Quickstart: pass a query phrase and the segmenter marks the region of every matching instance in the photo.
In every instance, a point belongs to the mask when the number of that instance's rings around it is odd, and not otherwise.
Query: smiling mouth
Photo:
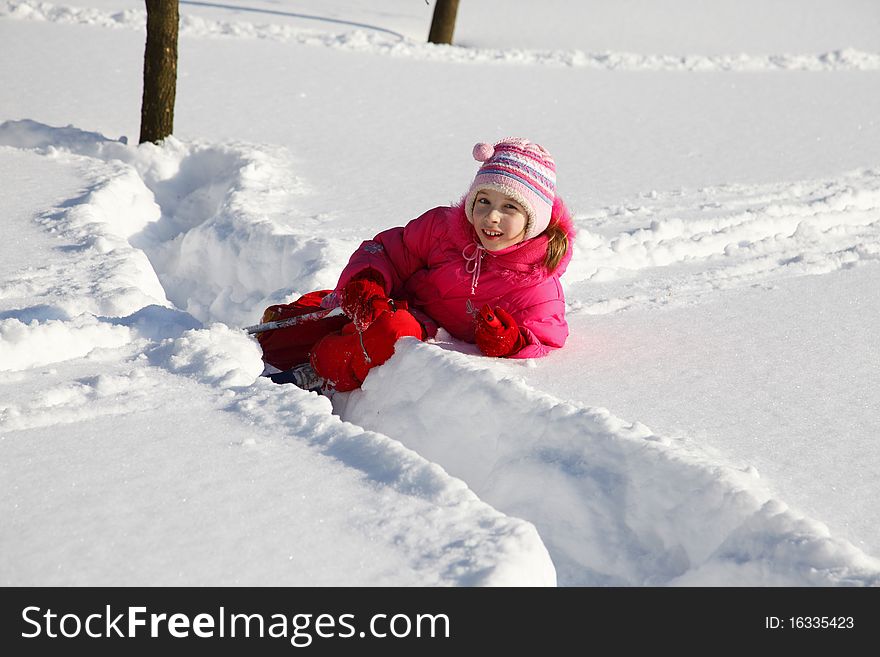
[[[503,233],[498,231],[494,231],[486,229],[482,229],[482,233],[487,237],[491,239],[496,239],[502,237]]]

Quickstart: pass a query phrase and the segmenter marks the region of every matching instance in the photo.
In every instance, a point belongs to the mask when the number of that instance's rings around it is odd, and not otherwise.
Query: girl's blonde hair
[[[553,272],[559,265],[562,259],[568,251],[570,245],[568,236],[565,230],[560,226],[558,222],[552,222],[543,233],[547,236],[549,240],[545,257],[544,264],[549,272]]]
[[[549,272],[555,271],[571,247],[574,233],[570,212],[561,198],[557,196],[554,200],[549,225],[542,234],[547,236],[549,240],[544,261],[544,265]]]

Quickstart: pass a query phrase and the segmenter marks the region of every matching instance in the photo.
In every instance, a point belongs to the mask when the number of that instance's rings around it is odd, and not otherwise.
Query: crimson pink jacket
[[[563,346],[569,333],[565,315],[565,301],[560,279],[571,258],[574,233],[570,215],[561,199],[556,199],[551,220],[560,224],[569,236],[569,249],[556,269],[549,273],[543,263],[549,238],[541,235],[499,251],[487,251],[480,244],[474,228],[467,218],[462,205],[433,208],[403,227],[391,228],[362,243],[342,272],[336,287],[337,294],[353,276],[367,268],[373,268],[382,274],[386,283],[386,291],[392,298],[408,300],[411,312],[424,324],[429,336],[434,336],[439,325],[456,338],[474,343],[475,315],[484,304],[503,307],[515,319],[527,344],[511,358],[530,358],[544,356],[551,350]]]

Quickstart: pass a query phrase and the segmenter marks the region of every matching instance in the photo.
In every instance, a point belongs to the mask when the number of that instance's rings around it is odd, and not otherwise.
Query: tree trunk
[[[160,141],[172,134],[177,74],[179,11],[178,0],[145,0],[147,13],[146,42],[144,61],[143,88],[141,115],[141,126],[139,143]]]
[[[446,44],[452,43],[459,0],[437,0],[436,2],[428,38],[429,43]]]

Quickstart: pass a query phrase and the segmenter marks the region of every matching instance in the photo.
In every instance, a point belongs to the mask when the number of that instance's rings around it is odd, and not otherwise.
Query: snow
[[[141,2],[81,0],[72,5],[10,0],[0,5],[4,99],[0,125],[0,193],[6,239],[0,242],[0,576],[2,585],[599,586],[877,586],[880,582],[878,327],[880,267],[880,89],[879,8],[869,0],[741,2],[664,1],[504,3],[462,2],[454,47],[424,44],[432,7],[411,0],[200,3],[181,1],[180,73],[174,138],[137,147],[144,21]],[[443,333],[427,344],[404,338],[390,361],[371,372],[362,389],[328,398],[264,380],[258,344],[239,328],[256,323],[265,307],[332,284],[352,251],[365,237],[462,196],[475,170],[473,143],[521,133],[545,145],[556,156],[560,191],[574,212],[579,237],[565,284],[572,334],[565,348],[535,362],[492,360]]]

